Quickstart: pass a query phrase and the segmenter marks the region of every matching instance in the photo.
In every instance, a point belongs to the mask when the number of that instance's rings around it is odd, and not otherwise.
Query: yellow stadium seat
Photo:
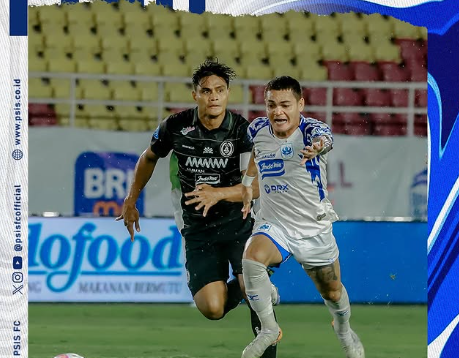
[[[171,37],[173,38],[158,38],[157,41],[157,48],[159,52],[159,53],[166,52],[172,52],[177,54],[178,55],[185,55],[183,40],[179,38],[175,37]]]
[[[110,48],[112,49],[107,49],[102,53],[102,57],[103,59],[106,63],[111,62],[122,62],[126,60],[125,55],[120,49],[116,48]]]
[[[293,51],[296,56],[297,60],[304,57],[309,58],[316,60],[318,60],[321,56],[321,47],[318,43],[310,41],[305,41],[301,42],[294,42],[294,46]]]
[[[90,50],[81,48],[79,49],[75,49],[72,53],[72,59],[73,59],[78,62],[79,61],[87,61],[94,60],[95,57],[95,53],[92,53]]]
[[[253,79],[267,80],[271,79],[272,75],[272,71],[270,67],[268,66],[253,66],[251,65],[246,67],[246,78]]]
[[[289,37],[289,41],[295,45],[300,44],[308,44],[311,42],[316,42],[311,39],[313,32],[302,29],[297,29],[299,30],[291,31],[288,35]]]
[[[316,42],[320,44],[321,45],[325,44],[329,44],[338,43],[338,40],[337,33],[333,32],[320,32],[315,35]]]
[[[58,122],[61,123],[61,121],[65,122],[67,125],[69,122],[70,114],[71,112],[70,105],[66,103],[58,103],[54,105],[54,109],[56,113],[58,118]]]
[[[418,38],[420,39],[427,40],[428,35],[427,30],[427,28],[425,27],[417,27],[418,31]]]
[[[255,33],[255,34],[259,33],[261,28],[260,25],[260,17],[252,16],[244,15],[246,16],[238,16],[234,17],[233,22],[233,27],[236,33],[248,31],[247,32]]]
[[[150,38],[154,38],[148,33],[151,31],[151,27],[147,28],[144,27],[145,24],[127,24],[123,30],[124,34],[124,36],[131,40],[138,37],[142,39],[146,37]]]
[[[185,48],[185,52],[188,53],[200,53],[204,55],[205,57],[213,55],[212,54],[212,43],[204,37],[194,35],[196,36],[191,36],[187,37],[185,43],[184,41]]]
[[[181,65],[183,63],[180,58],[176,53],[172,52],[162,51],[164,52],[160,52],[157,56],[157,60],[158,64],[162,65],[167,64]]]
[[[106,105],[100,104],[92,104],[90,105],[86,105],[85,104],[84,109],[90,119],[110,119],[115,117],[115,115],[114,111],[109,110]]]
[[[125,61],[116,61],[118,62],[111,61],[107,61],[106,64],[106,70],[108,74],[130,75],[134,74],[134,66],[131,62]]]
[[[138,101],[141,99],[139,89],[133,86],[130,82],[124,81],[120,81],[112,80],[109,86],[111,90],[112,94],[112,100]]]
[[[376,61],[385,62],[394,62],[399,63],[402,61],[400,53],[400,49],[398,46],[390,44],[387,44],[383,45],[374,47]]]
[[[165,98],[167,102],[184,103],[193,103],[194,101],[192,95],[191,90],[186,84],[180,83],[165,83]]]
[[[81,84],[80,85],[82,88],[82,97],[85,99],[110,100],[111,94],[109,88],[99,83],[99,85],[85,86],[87,85]]]
[[[129,2],[131,1],[123,0],[119,0],[117,4],[118,6],[119,11],[123,13],[130,12],[134,12],[145,11],[141,4],[141,2],[137,1]]]
[[[280,53],[279,54],[275,54],[271,55],[269,59],[269,63],[272,68],[292,65],[291,60],[292,60],[292,56],[286,56]]]
[[[88,28],[94,26],[93,14],[89,8],[82,3],[80,4],[76,4],[70,5],[70,4],[66,6],[66,12],[68,25],[77,25],[81,28],[86,27]]]
[[[276,42],[276,43],[283,42],[287,42],[286,37],[287,39],[287,33],[285,32],[278,31],[276,28],[272,27],[262,32],[262,38],[265,43]]]
[[[76,62],[73,60],[65,58],[61,58],[63,59],[54,59],[49,61],[48,64],[48,70],[51,72],[68,72],[70,73],[75,72],[76,68]]]
[[[36,53],[39,52],[43,52],[45,47],[44,42],[44,36],[38,33],[32,33],[34,34],[29,34],[28,41],[28,45],[29,51]]]
[[[300,70],[301,72],[301,80],[310,81],[326,81],[328,78],[328,72],[326,68],[317,64],[314,65],[302,66]]]
[[[125,105],[116,105],[114,109],[115,113],[115,117],[119,119],[130,120],[134,120],[140,118],[145,118],[145,116],[142,112],[137,109],[137,107]]]
[[[127,39],[121,36],[116,36],[118,37],[103,37],[101,40],[101,46],[103,51],[110,50],[117,50],[123,54],[127,54],[129,51],[129,44]]]
[[[74,37],[73,44],[75,49],[86,49],[90,52],[92,53],[96,53],[100,52],[101,47],[100,46],[100,42],[98,37],[94,35],[77,35]]]
[[[301,75],[301,70],[299,67],[291,65],[292,64],[286,64],[288,65],[280,66],[276,66],[272,67],[273,69],[273,76],[290,76],[296,79],[299,79]]]
[[[363,33],[359,33],[347,32],[342,34],[342,40],[346,46],[353,47],[351,46],[365,44],[365,34]]]
[[[392,36],[392,26],[393,28],[391,21],[388,20],[383,17],[379,14],[372,14],[370,15],[364,15],[363,18],[367,25],[367,30],[370,37],[374,34],[377,33],[386,34],[388,38]]]
[[[162,72],[164,76],[181,77],[187,77],[191,75],[190,67],[186,64],[173,64],[163,63],[162,66]]]
[[[155,76],[159,76],[163,73],[162,72],[161,66],[157,63],[150,61],[134,61],[134,72],[136,75]],[[132,57],[131,60],[132,62]]]
[[[260,18],[260,26],[262,33],[267,31],[270,32],[273,30],[275,30],[280,33],[285,34],[287,31],[287,23],[285,19],[282,15],[275,13],[270,13],[272,14],[262,15]]]
[[[124,22],[126,29],[132,26],[136,27],[140,27],[145,30],[153,28],[152,27],[150,15],[146,10],[144,10],[140,7],[136,7],[132,6],[132,9],[126,10],[122,12],[124,18]]]
[[[330,33],[330,32],[334,33],[337,35],[341,34],[340,33],[339,22],[334,18],[330,16],[317,16],[316,14],[314,24],[315,34],[317,35],[321,33],[326,32]]]
[[[194,68],[196,67],[207,59],[207,57],[205,54],[196,52],[192,52],[194,53],[188,53],[185,58],[185,63],[192,68]]]
[[[338,23],[342,34],[357,34],[363,37],[367,32],[367,26],[365,21],[358,17],[357,17],[355,13],[342,13],[344,14],[337,13],[335,15],[335,19]]]
[[[149,130],[147,121],[142,119],[138,120],[128,120],[122,119],[118,121],[120,122],[119,123],[121,130],[133,132],[144,132]]]
[[[28,84],[29,92],[29,97],[34,98],[48,98],[52,97],[52,87],[48,85],[47,85],[39,78],[29,78]]]
[[[150,5],[146,7],[147,12],[149,12],[151,18],[151,22],[154,28],[167,27],[174,31],[179,29],[178,16],[176,12],[169,9],[163,6],[159,5],[150,4]]]
[[[79,37],[89,37],[87,36],[93,37],[97,37],[90,27],[86,27],[76,23],[72,23],[67,26],[67,30],[70,36],[74,37],[72,38]]]
[[[289,59],[293,57],[294,52],[293,51],[292,44],[289,42],[285,41],[283,42],[267,42],[266,45],[268,54],[270,58],[277,55],[282,55]]]
[[[369,40],[372,46],[376,47],[384,45],[390,45],[392,42],[392,36],[391,34],[383,33],[373,33],[369,35]]]
[[[314,28],[314,21],[306,17],[304,13],[292,10],[283,14],[286,21],[289,33],[297,31],[304,31],[312,33]]]
[[[238,85],[232,84],[231,86],[230,84],[229,103],[232,104],[240,104],[244,103],[244,92],[243,87],[242,85]],[[248,94],[250,97],[249,103],[251,103],[251,93],[249,89]]]
[[[40,7],[39,14],[39,19],[42,24],[45,23],[62,24],[63,26],[66,22],[65,12],[62,7],[63,6],[54,5],[50,5],[52,6],[44,6]]]
[[[28,22],[29,26],[34,26],[39,25],[40,20],[39,17],[39,12],[41,8],[42,7],[36,6],[29,6],[28,9]]]
[[[346,47],[348,51],[348,56],[350,61],[363,61],[372,63],[375,59],[374,54],[373,47],[367,44],[363,43],[353,43],[355,44],[350,43],[350,45],[346,45]]]
[[[117,130],[119,129],[118,123],[113,119],[98,119],[94,118],[94,119],[90,118],[88,121],[89,127],[93,129],[100,130],[104,130],[108,131]]]
[[[71,97],[71,86],[70,81],[69,79],[57,78],[50,78],[50,83],[53,89],[53,97],[56,98],[67,98],[67,99]],[[81,98],[80,94],[78,89],[75,98]]]
[[[214,14],[209,14],[209,15],[206,19],[208,32],[210,33],[213,31],[219,31],[217,30],[222,29],[225,31],[229,33],[233,30],[233,17],[229,16],[230,15]]]
[[[229,54],[231,54],[233,58],[238,57],[239,55],[239,43],[236,41],[232,39],[228,38],[229,39],[223,39],[212,41],[213,55],[217,57]]]
[[[72,52],[73,48],[73,37],[65,34],[66,33],[60,32],[51,32],[47,34],[45,38],[45,42],[47,49],[53,48],[57,48],[61,49],[65,52],[68,53]]]
[[[47,61],[43,57],[39,57],[34,54],[30,54],[29,57],[29,63],[28,70],[31,72],[46,72],[47,70]]]
[[[68,59],[67,54],[63,49],[59,48],[49,48],[51,49],[46,49],[43,54],[43,56],[46,60],[51,61],[60,60],[64,60],[64,61]]]
[[[241,28],[235,32],[235,37],[237,41],[242,42],[255,42],[260,41],[260,38],[258,33],[253,31],[253,30],[245,28]]]
[[[97,35],[101,40],[101,41],[107,38],[113,38],[117,39],[120,38],[124,40],[127,40],[122,35],[120,29],[118,28],[113,27],[113,25],[108,23],[101,23],[103,24],[98,24],[95,30],[97,34]]]
[[[266,52],[266,50],[264,42],[260,41],[243,41],[245,42],[240,42],[240,53],[242,57],[247,57],[254,58],[263,59],[267,57]]]
[[[140,96],[141,100],[146,101],[157,101],[158,99],[158,84],[153,82],[142,82],[138,81],[137,84],[138,89],[139,88],[140,92]]]
[[[115,31],[123,27],[124,23],[123,22],[123,15],[120,11],[108,10],[101,12],[98,11],[94,13],[94,18],[97,25],[98,26],[102,25],[103,24],[112,26],[114,31]]]
[[[418,37],[418,31],[417,27],[414,26],[409,23],[399,20],[394,19],[393,22],[393,28],[395,37],[399,39],[417,39]]]
[[[223,27],[221,28],[216,27],[209,29],[207,33],[208,40],[212,42],[223,41],[234,40],[231,36],[231,29],[230,29]]]
[[[41,31],[42,34],[46,36],[47,35],[53,33],[63,33],[64,35],[64,25],[62,24],[50,23],[52,22],[47,22],[40,25]]]
[[[82,73],[92,73],[96,74],[105,73],[105,63],[99,60],[99,61],[95,60],[91,60],[83,61],[85,60],[81,60],[77,62],[77,72]]]
[[[180,29],[182,35],[187,35],[195,33],[199,33],[200,34],[206,31],[206,23],[205,18],[199,15],[188,12],[182,11],[178,11],[177,14],[179,19],[179,23]]]
[[[336,42],[335,43],[329,42],[327,43],[323,43],[322,46],[322,56],[323,60],[328,61],[339,61],[344,62],[348,61],[348,57],[346,49],[344,45]]]

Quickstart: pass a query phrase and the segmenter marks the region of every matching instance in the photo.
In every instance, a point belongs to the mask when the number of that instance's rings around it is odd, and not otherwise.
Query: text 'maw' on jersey
[[[254,145],[255,162],[257,166],[260,190],[260,209],[257,215],[257,219],[272,222],[284,228],[291,237],[300,239],[315,236],[326,229],[333,222],[338,219],[328,198],[326,167],[328,154],[320,155],[302,165],[300,163],[303,157],[300,151],[306,146],[312,145],[314,139],[321,136],[327,136],[332,142],[333,138],[329,126],[315,119],[301,116],[299,126],[290,137],[281,139],[275,136],[268,118],[264,117],[255,119],[248,128],[248,134]]]

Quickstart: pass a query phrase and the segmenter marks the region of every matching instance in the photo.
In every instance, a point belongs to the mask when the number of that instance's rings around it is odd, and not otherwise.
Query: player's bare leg
[[[261,323],[261,330],[257,336],[244,350],[242,354],[242,358],[257,358],[261,357],[268,347],[277,343],[282,338],[282,333],[276,320],[273,309],[272,294],[272,285],[267,272],[267,266],[280,263],[282,259],[280,252],[270,239],[262,235],[258,235],[251,238],[244,253],[243,260],[243,275],[245,287],[245,291],[250,305],[257,314]]]
[[[305,268],[305,270],[312,280],[321,295],[333,318],[333,327],[337,336],[340,341],[347,358],[365,358],[363,345],[355,332],[350,327],[349,320],[351,315],[351,311],[349,299],[347,292],[341,281],[339,260],[336,260],[333,264],[311,268]]]
[[[195,294],[193,298],[196,305],[200,312],[207,318],[211,320],[218,320],[224,317],[225,313],[225,306],[227,299],[227,284],[223,281],[217,281],[208,284],[203,287]]]

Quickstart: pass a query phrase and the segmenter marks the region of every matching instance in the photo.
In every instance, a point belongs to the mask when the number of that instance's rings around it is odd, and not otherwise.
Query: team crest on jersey
[[[266,223],[264,225],[263,223],[260,227],[259,225],[258,231],[259,230],[269,231],[271,229],[271,225]]]
[[[190,132],[196,129],[195,128],[194,126],[191,127],[187,127],[183,128],[180,132],[182,135],[186,135]]]
[[[232,142],[230,141],[223,141],[220,146],[220,154],[224,157],[228,157],[232,155],[234,151],[234,146]]]
[[[294,154],[293,145],[290,143],[286,143],[281,146],[281,157],[284,159],[288,159],[292,158]]]

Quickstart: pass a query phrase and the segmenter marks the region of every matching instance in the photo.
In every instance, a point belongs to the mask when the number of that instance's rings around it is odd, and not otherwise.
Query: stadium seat
[[[324,112],[307,112],[302,114],[305,115],[303,116],[319,120],[320,121],[326,123],[326,113]]]
[[[123,54],[127,54],[129,51],[129,45],[128,40],[121,36],[117,36],[115,37],[103,37],[101,40],[101,45],[102,51],[112,50],[116,50]]]
[[[160,65],[159,64],[152,61],[148,61],[144,60],[146,61],[133,61],[134,63],[134,72],[136,75],[155,76],[160,76],[162,73],[162,69]]]
[[[121,130],[133,132],[144,132],[149,130],[148,124],[146,120],[142,119],[120,119],[118,122]]]
[[[327,88],[309,88],[307,91],[307,102],[312,105],[323,106],[327,105]]]
[[[152,39],[152,34],[153,32],[151,26],[148,26],[148,24],[142,23],[133,23],[135,24],[130,24],[125,26],[122,30],[123,33],[126,38],[130,41],[134,40],[136,42],[138,37],[140,42],[145,39],[148,43],[148,39]],[[153,40],[156,42],[156,39]],[[146,46],[146,44],[143,45]]]
[[[165,87],[166,93],[166,99],[168,102],[187,103],[194,103],[194,100],[192,96],[191,90],[186,84],[182,83],[167,83]]]
[[[327,67],[328,73],[328,79],[332,81],[350,81],[354,80],[354,74],[351,68],[346,64],[339,62],[328,62],[324,65]]]
[[[230,57],[235,58],[239,57],[239,44],[236,40],[228,38],[229,39],[218,39],[213,41],[212,43],[213,55],[219,58],[228,58]]]
[[[68,59],[61,59],[57,60],[49,61],[48,66],[48,70],[51,72],[75,72],[76,68],[76,63],[74,60]]]
[[[37,53],[45,51],[44,50],[45,46],[44,41],[44,37],[43,35],[38,33],[32,35],[28,37],[28,44],[29,52]]]
[[[208,40],[213,41],[211,42],[216,42],[220,40],[222,41],[231,40],[235,40],[230,29],[223,27],[221,28],[213,28],[208,30],[207,35]]]
[[[354,14],[346,13],[348,14],[336,14],[336,19],[339,23],[343,37],[349,34],[356,34],[359,36],[364,37],[367,30],[366,26],[366,22],[358,17]]]
[[[222,29],[228,33],[232,31],[233,29],[233,17],[228,15],[216,14],[212,14],[212,15],[205,18],[206,22],[206,27],[207,29],[209,34],[213,32],[218,31]]]
[[[157,47],[158,51],[160,54],[164,52],[174,53],[178,55],[179,56],[181,56],[185,54],[184,48],[184,44],[182,39],[175,37],[168,37],[166,38],[157,38]]]
[[[188,12],[180,11],[177,13],[179,20],[180,31],[182,35],[199,34],[203,34],[206,30],[206,26],[207,24],[204,17],[197,14],[192,13]]]
[[[299,32],[305,34],[309,34],[313,33],[315,28],[314,21],[307,17],[306,17],[305,13],[291,10],[291,11],[284,13],[284,17],[287,23],[287,27],[290,38],[292,41],[292,34]]]
[[[186,77],[190,76],[191,72],[190,66],[186,64],[182,63],[162,63],[162,73],[164,76],[179,77]]]
[[[405,82],[409,80],[409,72],[406,68],[396,65],[398,64],[392,63],[384,63],[379,65],[380,71],[381,71],[383,80],[387,82]]]
[[[50,62],[59,61],[65,61],[69,59],[66,52],[62,51],[64,50],[60,48],[48,48],[50,49],[46,49],[43,53],[43,57]]]
[[[344,130],[347,135],[358,136],[370,135],[371,133],[371,129],[370,124],[366,119],[365,117],[358,114],[356,114],[355,121],[356,122],[346,122],[344,125]]]
[[[317,43],[310,40],[308,40],[301,42],[293,42],[293,51],[296,56],[297,60],[297,64],[301,64],[303,59],[318,60],[321,58],[321,46]]]
[[[400,39],[402,40],[397,40],[396,42],[400,48],[401,54],[402,59],[407,62],[409,62],[419,60],[419,62],[422,62],[424,58],[425,53],[422,47],[417,44],[419,43],[415,40],[407,39]]]
[[[416,27],[406,22],[396,19],[392,19],[393,25],[393,29],[395,36],[395,38],[400,39],[417,39],[418,37],[418,31]]]
[[[375,88],[371,88],[367,89],[363,90],[365,101],[364,99],[364,103],[368,106],[377,107],[387,107],[391,105],[390,93],[386,90],[379,89]]]
[[[265,117],[266,115],[266,111],[249,111],[248,121],[251,122],[255,119],[259,117]]]
[[[272,69],[273,75],[273,76],[277,77],[278,76],[290,76],[294,78],[300,78],[301,76],[301,69],[297,66],[293,65],[289,63],[282,66],[274,66],[273,71]]]
[[[334,61],[347,62],[348,60],[348,55],[346,49],[344,45],[336,42],[334,43],[332,42],[322,43],[322,59],[325,61]]]
[[[292,66],[292,62],[293,58],[291,56],[287,56],[279,53],[279,54],[271,54],[268,60],[270,66],[275,70],[280,70],[284,67]]]
[[[334,105],[339,106],[358,106],[362,105],[362,95],[357,91],[350,88],[335,88],[333,94],[333,101]]]
[[[392,37],[393,30],[392,28],[393,26],[391,22],[383,17],[379,14],[375,13],[376,14],[371,14],[362,18],[367,23],[367,30],[370,38],[375,34],[383,34],[388,38]]]
[[[298,66],[300,68],[301,72],[301,79],[303,80],[314,81],[323,81],[327,80],[328,74],[328,72],[325,66],[321,66],[317,63],[313,64],[309,64],[305,66],[300,63]],[[298,59],[297,62],[298,64]]]
[[[151,54],[156,53],[157,53],[157,47],[156,49],[157,44],[155,39],[149,36],[145,33],[141,34],[136,35],[138,36],[131,36],[129,39],[129,51],[130,53],[135,52],[146,52]]]
[[[380,136],[405,136],[406,134],[406,127],[402,127],[398,125],[375,125],[373,128],[373,135]]]
[[[141,100],[146,101],[157,101],[158,99],[158,85],[157,83],[149,82],[142,82],[138,81],[137,84],[138,89],[139,88],[140,92],[140,96]]]
[[[62,6],[54,5],[50,5],[52,6],[45,6],[40,8],[38,13],[38,17],[41,24],[47,23],[51,23],[57,25],[65,25],[66,21],[65,12]]]
[[[283,42],[279,42],[269,41],[265,43],[266,45],[266,49],[269,57],[274,56],[284,56],[287,58],[293,58],[294,56],[293,50],[292,46],[290,42],[284,40]]]
[[[80,86],[82,89],[82,98],[86,99],[109,100],[111,98],[111,94],[109,88],[101,83],[99,80],[80,80]]]
[[[316,37],[318,34],[331,33],[335,34],[335,37],[339,35],[340,33],[339,23],[337,20],[330,16],[315,16],[314,27]]]
[[[133,86],[131,82],[125,81],[112,80],[109,85],[111,92],[111,98],[114,100],[136,101],[140,101],[141,99],[139,88]]]
[[[378,67],[364,62],[351,62],[350,66],[353,68],[354,73],[354,77],[356,81],[378,81],[382,78],[381,77]]]
[[[428,103],[427,96],[427,90],[416,90],[415,93],[415,106],[418,107],[426,108]]]
[[[254,65],[250,65],[245,68],[245,74],[247,78],[253,79],[266,80],[270,80],[272,77],[272,71],[270,67],[261,65],[260,66]]]
[[[212,55],[212,43],[204,37],[200,35],[196,36],[187,36],[185,43],[184,41],[185,52],[186,54],[193,53],[200,53],[203,57],[203,59]]]
[[[384,63],[385,62],[393,62],[399,64],[402,60],[400,54],[400,50],[398,46],[390,44],[384,44],[386,45],[382,45],[375,47],[375,57],[376,61]]]
[[[92,73],[96,74],[105,73],[105,63],[101,61],[91,60],[81,60],[76,62],[77,64],[77,72],[82,73]]]
[[[63,98],[68,99],[71,95],[70,79],[53,78],[51,80],[50,78],[50,83],[53,89],[53,97],[56,98]],[[79,94],[75,93],[76,97],[76,98],[80,98]]]
[[[264,98],[264,94],[265,86],[261,85],[252,85],[251,84],[250,89],[252,95],[253,103],[258,104],[263,104],[265,103]]]
[[[98,11],[94,13],[94,17],[95,21],[97,24],[97,26],[104,25],[111,26],[114,32],[115,32],[122,28],[124,24],[123,23],[123,15],[120,11],[108,10],[102,11]]]
[[[239,33],[246,32],[257,34],[260,32],[260,18],[255,16],[250,16],[246,15],[244,16],[238,16],[234,17],[233,21],[233,25],[236,35]]]
[[[68,53],[72,52],[73,48],[73,38],[70,36],[65,34],[65,33],[61,31],[59,32],[55,32],[47,33],[44,39],[45,39],[45,44],[47,49],[55,48],[60,49],[64,52]]]
[[[240,44],[240,54],[242,58],[255,58],[260,60],[263,59],[267,58],[265,44],[261,41],[245,41],[241,43]]]
[[[75,50],[80,49],[85,49],[89,52],[94,53],[100,53],[101,50],[99,38],[97,36],[93,35],[77,35],[76,37],[75,35],[73,42],[74,48]]]
[[[108,74],[127,75],[132,75],[134,72],[134,66],[131,62],[123,61],[107,61],[106,64],[106,71]]]
[[[239,104],[244,103],[244,93],[243,86],[241,85],[237,85],[233,84],[231,86],[229,98],[229,103],[232,104]],[[249,92],[249,103],[252,103],[252,98]]]
[[[141,7],[137,7],[131,6],[128,10],[121,12],[123,16],[123,21],[125,29],[130,27],[142,29],[144,31],[152,28],[152,25],[150,15],[145,9],[144,11]]]
[[[150,14],[151,20],[154,30],[162,28],[167,28],[173,32],[179,29],[179,25],[177,13],[170,9],[166,7],[162,6],[147,6],[146,11]]]
[[[394,107],[408,107],[408,101],[409,99],[408,94],[408,90],[404,89],[393,89],[389,91],[391,99],[391,105]]]
[[[417,82],[426,82],[427,80],[427,69],[424,65],[416,64],[409,67],[410,73],[410,81]]]
[[[85,3],[81,3],[77,5],[67,5],[66,13],[67,21],[68,25],[72,25],[77,24],[82,27],[90,28],[94,26],[93,14],[89,7],[84,4]]]
[[[91,49],[79,48],[81,49],[76,49],[70,54],[72,59],[78,62],[79,61],[92,61],[96,60],[97,56],[97,53],[93,53],[89,50]]]
[[[414,124],[414,135],[426,137],[427,135],[427,115],[415,115]]]
[[[29,58],[29,63],[28,70],[31,72],[46,72],[47,70],[48,63],[46,59],[37,56],[29,53],[30,57]]]
[[[357,62],[363,62],[372,63],[375,61],[375,57],[373,47],[367,44],[353,41],[355,42],[350,43],[347,47],[348,56],[350,61]]]

